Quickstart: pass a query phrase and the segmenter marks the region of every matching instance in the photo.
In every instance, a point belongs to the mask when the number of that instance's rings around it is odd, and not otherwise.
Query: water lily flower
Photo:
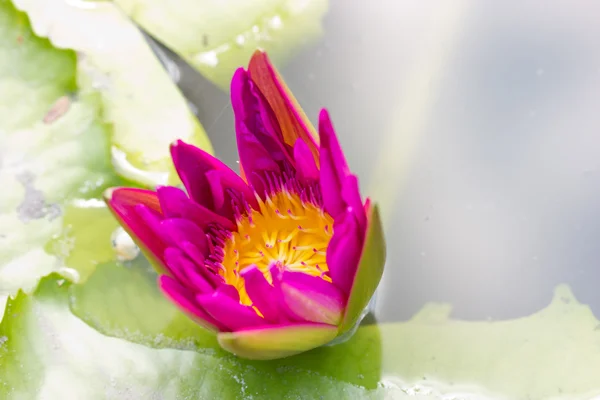
[[[256,51],[247,69],[239,68],[232,78],[231,93],[240,163],[240,175],[206,152],[180,141],[171,145],[172,159],[186,191],[170,186],[158,187],[156,191],[122,187],[109,189],[104,195],[108,206],[159,272],[158,284],[166,296],[199,324],[216,333],[221,347],[239,356],[251,359],[273,359],[285,357],[318,347],[352,331],[379,284],[385,259],[385,246],[377,206],[368,199],[362,201],[357,178],[350,171],[326,110],[321,110],[317,134],[264,52]]]

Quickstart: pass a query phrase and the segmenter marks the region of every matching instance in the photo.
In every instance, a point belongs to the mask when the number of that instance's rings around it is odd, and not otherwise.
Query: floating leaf
[[[180,139],[212,152],[212,147],[203,129],[189,109],[187,103],[156,58],[139,30],[112,2],[101,2],[77,3],[60,0],[15,0],[15,6],[28,13],[34,32],[41,36],[47,36],[56,47],[77,50],[77,67],[80,86],[90,86],[101,94],[104,119],[112,124],[112,141],[111,156],[118,173],[127,178],[148,186],[178,182],[169,154],[169,144],[176,139]]]
[[[68,305],[71,284],[54,275],[43,279],[37,291],[31,296],[21,294],[8,302],[6,314],[0,326],[0,397],[8,399],[26,398],[31,399],[60,398],[94,399],[157,398],[174,399],[219,398],[250,398],[257,399],[280,398],[332,398],[341,399],[368,398],[371,394],[363,387],[349,383],[343,379],[348,372],[355,374],[358,361],[374,354],[369,348],[378,345],[371,333],[358,338],[365,346],[342,346],[310,352],[300,357],[277,363],[242,361],[231,355],[212,349],[201,351],[166,348],[158,349],[103,335],[73,315]],[[366,381],[365,376],[355,375],[353,381]]]
[[[45,242],[61,230],[63,209],[62,204],[74,198],[88,198],[98,194],[104,186],[116,183],[110,164],[108,136],[110,128],[100,120],[101,106],[100,97],[88,88],[77,88],[75,55],[72,51],[55,49],[47,40],[38,38],[31,32],[27,17],[14,9],[10,2],[0,0],[0,155],[2,162],[0,177],[4,195],[0,201],[0,294],[13,293],[20,288],[33,289],[39,277],[58,270],[69,273],[58,260],[44,251]]]
[[[305,1],[287,0],[236,1],[218,2],[207,0],[196,1],[184,0],[165,1],[147,0],[115,0],[116,4],[137,23],[196,68],[205,76],[222,88],[227,89],[235,68],[246,65],[252,54],[258,47],[266,51],[277,65],[283,63],[304,46],[314,41],[322,35],[321,21],[328,8],[328,0],[309,0]]]

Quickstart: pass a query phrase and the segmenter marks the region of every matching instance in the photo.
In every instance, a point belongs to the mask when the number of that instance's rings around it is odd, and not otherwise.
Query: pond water
[[[600,110],[599,5],[594,3],[453,1],[434,7],[418,2],[348,0],[330,3],[322,21],[323,33],[281,64],[281,73],[312,122],[322,107],[328,107],[351,168],[359,175],[363,191],[380,204],[388,248],[386,268],[373,308],[354,337],[347,342],[271,363],[241,361],[219,350],[214,338],[185,318],[163,299],[155,285],[156,274],[135,250],[121,249],[119,261],[113,247],[117,226],[93,191],[73,202],[67,190],[40,200],[47,212],[66,199],[57,222],[44,213],[49,222],[41,228],[58,232],[46,241],[43,230],[20,240],[39,241],[45,252],[65,263],[61,269],[30,266],[56,261],[21,251],[12,235],[2,251],[0,270],[8,265],[2,278],[20,276],[24,268],[8,261],[26,262],[33,274],[56,271],[63,274],[43,280],[35,295],[9,302],[0,331],[0,394],[12,398],[249,398],[600,399]],[[237,170],[237,154],[229,95],[167,50],[162,50],[179,68],[173,74],[221,159]],[[124,182],[104,165],[94,177],[103,182]],[[73,88],[70,80],[49,95],[45,107]],[[14,161],[30,150],[10,144],[9,164]],[[3,283],[12,291],[14,283],[0,280],[0,302],[5,302]],[[40,164],[29,182],[33,185],[46,168]],[[12,120],[1,129],[25,129]],[[92,170],[111,158],[100,155]],[[5,106],[0,115],[8,118],[10,107]],[[15,194],[15,204],[29,204]],[[6,172],[1,182],[15,180]],[[49,152],[44,162],[56,162]]]

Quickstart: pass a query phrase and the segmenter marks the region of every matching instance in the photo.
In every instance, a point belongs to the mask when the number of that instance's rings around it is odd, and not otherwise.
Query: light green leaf
[[[360,262],[355,275],[345,312],[340,328],[341,335],[355,326],[359,319],[362,312],[367,306],[379,284],[383,272],[386,256],[386,246],[379,211],[377,204],[373,204],[370,208],[370,212],[367,218],[369,224]]]
[[[337,327],[323,324],[318,326],[308,324],[303,326],[289,326],[273,328],[250,329],[242,332],[223,332],[218,334],[218,340],[223,348],[238,356],[255,360],[273,360],[298,354],[321,346],[329,342],[336,336]]]
[[[102,264],[84,285],[76,285],[71,288],[70,306],[74,313],[100,332],[153,347],[198,348],[218,348],[215,335],[205,330],[179,311],[163,297],[156,283],[157,278],[156,274],[145,258],[140,256],[132,261],[123,263],[112,261]]]
[[[143,257],[139,257],[131,262],[123,263],[109,263],[99,266],[96,271],[85,284],[71,286],[69,298],[72,312],[101,333],[157,348],[193,349],[202,353],[209,353],[226,360],[236,360],[237,364],[246,368],[256,368],[269,371],[278,369],[303,370],[311,371],[330,378],[373,389],[379,380],[379,367],[381,360],[378,328],[360,331],[349,341],[342,345],[323,348],[293,357],[268,363],[238,359],[219,348],[215,334],[205,330],[180,312],[161,294],[156,284],[156,273]],[[363,362],[350,362],[364,357]]]
[[[0,179],[5,194],[0,200],[0,294],[14,293],[20,288],[32,290],[41,276],[56,270],[70,279],[86,279],[96,263],[107,261],[109,239],[100,236],[93,238],[92,228],[101,210],[74,210],[73,202],[98,196],[105,187],[123,183],[113,172],[112,158],[118,171],[123,175],[149,185],[176,180],[167,145],[175,138],[183,138],[210,150],[210,146],[200,126],[187,108],[187,103],[170,80],[135,27],[110,3],[91,4],[91,8],[77,8],[73,2],[24,0],[15,0],[16,4],[30,13],[35,30],[39,36],[49,36],[52,43],[35,35],[25,14],[16,11],[9,0],[1,0],[0,5]],[[69,230],[73,224],[90,225],[85,240],[88,253],[69,257]],[[96,239],[105,253],[91,255]],[[105,226],[96,228],[99,234],[108,228],[104,222]],[[56,46],[76,50],[58,50]]]
[[[9,2],[2,0],[0,4],[0,156],[2,160],[0,179],[4,194],[0,200],[0,294],[15,293],[18,288],[33,289],[39,277],[54,271],[70,274],[58,260],[44,251],[45,243],[62,228],[62,203],[74,198],[87,198],[98,194],[103,187],[117,182],[111,172],[108,140],[109,128],[100,120],[101,106],[99,96],[87,88],[78,89],[76,81],[75,54],[71,51],[54,49],[47,40],[38,38],[32,34],[26,17],[15,10]]]
[[[251,1],[241,0],[222,2],[207,0],[173,0],[169,1],[151,0],[114,0],[122,10],[151,34],[178,54],[220,87],[228,89],[230,80],[236,68],[247,65],[251,55],[258,47],[266,51],[277,66],[282,64],[304,46],[314,41],[322,35],[321,21],[328,8],[328,0],[269,0]]]
[[[341,399],[368,398],[375,394],[338,378],[348,371],[356,372],[356,360],[369,354],[370,341],[363,340],[367,345],[360,354],[349,347],[332,348],[307,354],[303,359],[290,358],[287,363],[247,362],[213,349],[198,351],[167,348],[157,349],[106,336],[98,332],[73,315],[68,308],[70,284],[55,276],[43,279],[37,291],[31,296],[20,294],[13,300],[9,300],[5,317],[0,326],[0,399],[52,399],[56,398],[81,399],[150,399],[154,398],[177,399],[217,398],[222,399],[248,398],[259,399],[282,398],[330,398]],[[360,376],[353,376],[354,380],[365,380]]]
[[[76,282],[83,283],[95,270],[98,265],[115,259],[116,252],[111,239],[118,227],[118,223],[111,215],[104,202],[97,199],[82,200],[78,199],[64,205],[61,231],[54,235],[45,247],[47,253],[55,255],[62,265],[77,274]]]
[[[429,392],[436,394],[435,398],[451,398],[480,399],[533,399],[580,400],[598,398],[600,394],[600,381],[597,376],[600,369],[600,322],[587,305],[579,303],[567,285],[560,285],[555,290],[554,296],[548,307],[526,317],[500,321],[463,321],[450,318],[451,306],[447,304],[428,304],[408,322],[380,325],[383,355],[382,372],[386,378],[386,386],[398,391],[410,392],[420,388],[419,393],[425,394]]]
[[[62,0],[15,0],[15,5],[28,14],[34,31],[40,36],[49,38],[56,47],[77,50],[77,64],[80,86],[90,86],[102,95],[103,117],[113,126],[111,155],[117,172],[127,178],[148,186],[177,182],[169,153],[169,144],[178,138],[212,152],[212,147],[203,129],[189,109],[185,100],[155,57],[141,33],[118,9],[112,2],[69,2]]]

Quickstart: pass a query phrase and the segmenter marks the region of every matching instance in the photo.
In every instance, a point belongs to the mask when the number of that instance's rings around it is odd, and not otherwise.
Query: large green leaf
[[[185,100],[155,57],[142,34],[120,11],[112,2],[70,2],[62,0],[14,0],[15,5],[28,14],[34,32],[49,39],[55,46],[77,50],[77,67],[80,74],[79,84],[93,87],[101,94],[104,119],[113,125],[111,156],[118,173],[128,178],[146,185],[173,183],[177,180],[169,154],[169,144],[176,139],[181,139],[211,152],[211,144],[195,117],[190,111]]]
[[[18,288],[33,289],[41,276],[56,270],[70,279],[85,279],[97,263],[107,261],[111,220],[96,218],[105,211],[75,203],[98,196],[103,188],[123,182],[114,175],[111,157],[121,175],[149,185],[173,180],[172,165],[168,155],[168,143],[175,138],[184,138],[210,150],[210,146],[200,126],[187,108],[187,104],[153,55],[141,34],[111,3],[98,3],[91,9],[81,9],[61,0],[15,0],[16,5],[29,12],[29,16],[17,11],[8,0],[0,0],[0,160],[0,183],[5,194],[0,200],[0,294],[15,293]],[[70,256],[73,240],[87,243],[87,254],[80,245],[78,255]],[[87,232],[78,232],[87,238],[73,237],[74,225],[88,225]],[[50,36],[50,41],[33,34],[30,17],[38,36]],[[100,252],[94,253],[98,243]]]
[[[144,258],[140,257],[133,261],[123,264],[114,262],[101,265],[84,285],[73,285],[70,290],[70,302],[71,310],[91,326],[105,334],[122,338],[151,347],[162,348],[194,349],[203,353],[209,352],[218,356],[224,360],[235,360],[239,366],[258,368],[259,370],[294,369],[311,371],[330,378],[374,389],[379,381],[379,367],[381,360],[379,333],[376,327],[362,331],[344,345],[322,348],[318,350],[290,358],[268,363],[238,359],[219,348],[214,334],[203,329],[181,313],[159,293],[156,283],[156,274]],[[351,361],[366,357],[362,362]],[[340,363],[345,364],[342,369]]]
[[[0,180],[4,194],[0,201],[0,294],[13,293],[19,288],[34,288],[38,278],[52,271],[59,271],[70,274],[57,259],[44,251],[44,246],[51,236],[60,231],[62,226],[62,204],[74,198],[84,198],[96,195],[105,185],[115,183],[115,179],[111,172],[108,141],[109,127],[100,120],[101,106],[100,97],[90,88],[77,88],[76,79],[75,52],[53,48],[49,42],[32,34],[26,17],[15,10],[9,2],[2,0],[0,4],[0,150],[2,158]]]
[[[10,300],[0,330],[0,398],[113,398],[117,399],[138,398],[282,398],[412,398],[407,393],[421,393],[423,399],[460,398],[470,399],[525,398],[537,399],[556,398],[585,399],[600,395],[597,373],[600,363],[598,321],[587,306],[579,304],[566,287],[559,287],[549,307],[528,317],[505,321],[458,321],[449,319],[449,305],[429,305],[407,322],[361,327],[350,341],[340,345],[322,348],[290,358],[269,362],[241,360],[219,349],[210,335],[190,325],[156,293],[153,271],[142,260],[129,264],[102,265],[84,285],[73,285],[57,276],[45,278],[35,294]],[[83,315],[91,327],[70,312],[69,301],[78,314]]]
[[[258,399],[281,398],[364,398],[376,395],[345,380],[346,376],[357,382],[368,380],[357,372],[358,360],[371,355],[378,344],[376,332],[370,332],[353,340],[354,344],[318,350],[301,357],[278,363],[243,361],[210,346],[199,351],[170,348],[154,348],[103,335],[70,313],[68,302],[71,284],[56,276],[43,279],[37,291],[31,296],[20,294],[13,300],[9,300],[5,316],[0,326],[0,398],[11,399],[52,399],[56,398],[91,399],[142,399],[153,398],[176,399],[216,398],[223,399],[248,398]],[[133,312],[126,304],[121,304],[126,311],[115,310],[115,314]],[[141,318],[155,311],[147,309]]]
[[[231,77],[236,68],[246,65],[252,54],[258,47],[267,51],[274,62],[279,65],[287,60],[302,47],[322,36],[321,20],[328,8],[328,0],[264,0],[254,1],[240,0],[223,2],[208,0],[114,0],[126,14],[142,26],[150,33],[177,53],[203,74],[222,88],[228,88]]]

